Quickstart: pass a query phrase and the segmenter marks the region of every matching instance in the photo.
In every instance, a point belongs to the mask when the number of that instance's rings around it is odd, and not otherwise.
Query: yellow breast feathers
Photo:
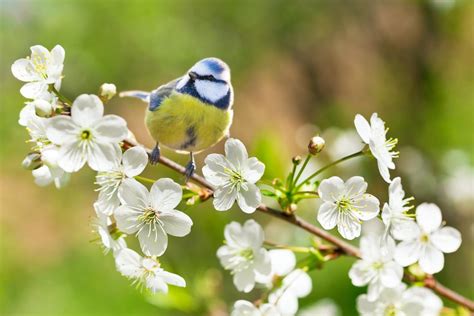
[[[159,143],[165,146],[180,152],[192,152],[196,153],[212,146],[221,140],[228,132],[232,121],[233,111],[219,109],[200,100],[190,95],[173,92],[169,97],[165,99],[155,111],[149,111],[147,108],[145,122],[151,136]]]

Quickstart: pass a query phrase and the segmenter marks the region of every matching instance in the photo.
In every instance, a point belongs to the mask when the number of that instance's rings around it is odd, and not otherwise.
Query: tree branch
[[[274,209],[262,204],[258,208],[257,210],[292,224],[310,233],[323,239],[337,247],[337,250],[349,256],[360,258],[361,256],[360,250],[356,247],[311,224],[310,223],[295,215],[290,215],[284,212]],[[474,302],[471,300],[437,282],[434,277],[427,277],[424,282],[424,286],[431,289],[440,295],[456,303],[465,307],[471,311],[474,311]],[[181,174],[185,175],[185,167],[161,155],[159,162],[165,166]],[[195,173],[194,175],[190,178],[200,185],[212,191],[214,190],[213,186],[204,178]],[[123,146],[125,149],[139,145],[138,143],[130,140],[125,140]],[[152,151],[147,148],[146,149],[149,155]]]

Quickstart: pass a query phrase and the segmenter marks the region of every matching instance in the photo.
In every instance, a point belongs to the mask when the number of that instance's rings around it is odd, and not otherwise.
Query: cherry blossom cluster
[[[325,140],[318,136],[311,139],[306,160],[301,166],[301,158],[293,158],[293,169],[284,181],[276,179],[265,186],[261,181],[266,166],[255,157],[250,157],[241,140],[230,138],[225,143],[225,155],[213,153],[206,157],[202,172],[206,180],[213,188],[213,208],[218,211],[229,211],[235,204],[249,216],[262,205],[263,195],[273,199],[282,207],[281,216],[294,216],[300,201],[309,198],[318,199],[321,203],[314,220],[326,230],[337,229],[339,235],[348,240],[359,238],[360,257],[347,273],[354,287],[367,286],[367,293],[357,297],[357,309],[361,315],[438,315],[443,306],[442,301],[429,289],[404,283],[404,276],[418,271],[416,277],[423,278],[442,271],[444,264],[444,254],[456,251],[461,246],[461,235],[459,231],[444,224],[439,206],[424,202],[414,207],[412,198],[406,198],[399,176],[391,180],[390,171],[396,169],[393,159],[399,156],[394,150],[398,140],[386,137],[387,131],[384,121],[374,112],[369,121],[357,114],[353,123],[365,147],[361,151],[340,159],[314,172],[301,180],[309,161],[324,149]],[[106,253],[112,253],[118,271],[139,286],[153,292],[168,292],[168,285],[186,287],[183,277],[163,269],[161,259],[168,247],[168,236],[183,237],[191,232],[193,220],[178,208],[184,199],[183,187],[170,178],[150,179],[141,176],[148,164],[148,154],[142,146],[125,146],[125,140],[134,138],[124,119],[116,115],[104,115],[104,103],[114,97],[117,88],[112,84],[103,84],[98,95],[82,94],[72,102],[60,93],[65,52],[59,44],[50,51],[42,46],[31,46],[31,56],[15,61],[12,66],[12,75],[25,83],[20,92],[28,100],[20,113],[19,124],[28,130],[31,150],[23,162],[24,167],[32,170],[35,183],[41,186],[53,184],[59,189],[67,183],[71,175],[86,166],[97,172],[95,179],[97,198],[93,205],[95,211],[93,227]],[[318,245],[303,247],[276,245],[265,239],[264,229],[253,218],[242,223],[232,222],[223,229],[225,242],[216,252],[223,268],[232,274],[234,284],[238,291],[246,293],[256,290],[263,294],[258,301],[237,300],[232,308],[231,316],[291,316],[297,314],[299,300],[314,291],[309,273],[334,257]],[[388,185],[388,200],[382,207],[378,198],[367,192],[368,184],[362,176],[354,176],[346,180],[334,176],[314,181],[322,172],[339,163],[360,156],[375,158],[381,176]],[[126,239],[138,238],[139,249],[128,248]],[[376,228],[362,233],[365,222],[375,223]]]

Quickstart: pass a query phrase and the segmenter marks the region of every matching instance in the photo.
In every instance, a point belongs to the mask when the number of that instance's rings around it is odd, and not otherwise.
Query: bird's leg
[[[188,182],[192,175],[193,175],[196,168],[196,166],[193,153],[191,151],[190,156],[190,160],[186,166],[185,173],[186,178],[186,182]]]
[[[160,152],[159,144],[157,142],[151,153],[150,158],[150,162],[152,165],[156,165],[159,161],[161,153]]]

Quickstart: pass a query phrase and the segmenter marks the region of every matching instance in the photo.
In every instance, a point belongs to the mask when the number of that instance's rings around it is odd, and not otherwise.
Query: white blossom
[[[308,307],[306,307],[297,315],[300,316],[341,316],[342,314],[340,309],[338,305],[331,299],[327,298],[323,298],[312,305]]]
[[[405,198],[405,193],[401,184],[401,179],[398,177],[392,180],[392,182],[389,187],[389,202],[384,204],[381,216],[384,223],[386,227],[386,231],[390,233],[394,238],[398,240],[402,238],[406,235],[405,229],[410,229],[411,225],[405,225],[409,222],[414,220],[405,213],[412,208],[407,204],[413,199],[411,198]]]
[[[273,249],[268,252],[271,263],[271,272],[267,276],[263,275],[257,274],[257,282],[264,284],[270,289],[276,285],[280,285],[269,295],[269,302],[275,305],[278,309],[282,316],[293,315],[298,311],[298,299],[307,296],[311,291],[312,287],[312,283],[311,279],[307,273],[301,269],[295,269],[296,265],[296,258],[293,252],[287,249]],[[274,284],[274,280],[281,280],[281,282]]]
[[[423,309],[419,316],[439,316],[441,311],[443,307],[443,301],[429,289],[424,287],[413,286],[406,291],[407,296],[412,298],[423,305]]]
[[[418,299],[410,294],[406,289],[406,285],[403,283],[398,286],[393,288],[384,288],[376,301],[369,301],[367,294],[360,295],[357,299],[357,309],[361,316],[381,316],[392,315],[415,316],[420,316],[424,308],[423,303]]]
[[[206,157],[205,161],[205,165],[202,170],[205,177],[215,188],[213,204],[216,210],[223,211],[230,209],[234,203],[235,200],[244,213],[253,213],[261,202],[261,194],[259,188],[254,184],[262,177],[265,167],[256,157],[249,158],[245,147],[242,142],[236,139],[228,139],[225,144],[225,150],[226,156],[218,154],[211,154]]]
[[[53,183],[57,189],[64,187],[68,182],[70,178],[70,173],[65,172],[63,169],[58,166],[57,162],[59,150],[55,145],[50,145],[45,147],[41,151],[41,160],[43,165],[38,168],[33,170],[32,173],[35,179],[35,183],[40,186],[46,186]]]
[[[385,129],[385,122],[378,117],[377,113],[373,113],[370,120],[370,124],[362,115],[358,114],[356,116],[354,122],[356,129],[363,142],[369,145],[370,150],[372,154],[377,160],[379,172],[385,181],[389,183],[391,182],[390,178],[389,169],[396,169],[392,159],[398,156],[398,152],[392,151],[399,140],[391,138],[387,140],[386,137],[386,133],[389,129]]]
[[[44,47],[40,45],[35,45],[30,48],[31,52],[31,56],[26,58],[19,59],[14,62],[11,68],[13,75],[19,80],[27,83],[21,88],[20,92],[24,97],[33,99],[41,96],[48,92],[48,85],[54,85],[58,89],[61,82],[65,52],[62,46],[56,45],[50,52]]]
[[[173,236],[182,237],[187,235],[190,231],[193,223],[190,217],[184,213],[175,209],[181,201],[182,197],[182,190],[180,186],[172,180],[168,178],[163,178],[156,181],[152,186],[150,191],[144,186],[134,179],[127,179],[123,181],[119,189],[118,196],[122,205],[116,210],[114,215],[119,229],[128,234],[137,234],[142,251],[149,256],[161,256],[165,251],[168,244],[168,234]]]
[[[257,274],[268,275],[271,271],[271,263],[267,250],[262,247],[264,240],[264,233],[262,228],[258,223],[253,220],[247,220],[243,226],[236,222],[226,225],[224,232],[226,244],[218,249],[217,254],[224,269],[232,271],[234,284],[238,290],[246,293],[251,291],[255,285]]]
[[[250,302],[245,300],[239,300],[235,302],[231,315],[232,316],[280,316],[280,314],[276,307],[270,304],[263,304],[257,307]]]
[[[393,239],[389,237],[385,240],[380,235],[369,235],[361,237],[360,244],[361,255],[362,259],[355,262],[349,272],[349,276],[354,286],[364,286],[368,284],[368,292],[367,299],[371,301],[375,300],[380,294],[384,287],[392,288],[398,286],[401,282],[403,275],[403,268],[393,260],[393,253],[395,249],[395,243]]]
[[[117,157],[112,168],[106,171],[99,171],[96,177],[96,183],[100,186],[98,189],[99,193],[99,197],[95,204],[99,212],[105,215],[112,215],[115,210],[120,204],[118,196],[118,191],[123,181],[127,178],[132,178],[142,173],[148,162],[148,157],[144,147],[136,146],[127,150],[124,154],[120,153]]]
[[[104,253],[106,253],[110,250],[112,250],[114,254],[123,249],[128,247],[125,240],[124,235],[119,232],[109,216],[101,215],[96,208],[97,217],[94,222],[93,227],[95,231],[99,236],[104,249]]]
[[[442,270],[444,266],[444,257],[443,253],[451,253],[456,251],[461,245],[461,234],[457,229],[450,227],[443,227],[441,210],[435,204],[427,203],[423,203],[416,208],[416,225],[414,222],[410,223],[410,228],[406,230],[406,235],[400,240],[402,240],[397,246],[395,252],[395,259],[403,266],[408,266],[418,261],[420,268],[426,273],[433,274]]]
[[[108,170],[114,167],[114,163],[121,150],[118,143],[127,136],[128,130],[124,119],[115,115],[103,115],[104,109],[103,105],[98,96],[82,94],[73,103],[71,110],[71,116],[58,115],[50,119],[46,132],[47,136],[52,142],[60,147],[60,156],[58,160],[58,165],[67,172],[75,172],[82,168],[86,162],[93,170],[100,171]]]
[[[131,249],[125,248],[126,249],[119,250],[115,258],[117,270],[123,275],[131,279],[134,279],[136,282],[145,286],[154,293],[159,292],[168,293],[168,284],[180,287],[186,287],[186,282],[182,277],[176,274],[165,271],[157,260],[149,257],[142,257],[137,253]]]
[[[298,310],[298,299],[306,296],[310,294],[312,289],[312,281],[308,274],[303,269],[295,269],[283,278],[280,286],[270,294],[268,299],[269,303],[274,304],[283,316],[295,315]]]
[[[319,186],[318,190],[320,198],[324,202],[321,206],[318,213],[317,219],[324,229],[331,229],[337,226],[339,232],[345,239],[353,239],[361,235],[361,221],[367,221],[375,217],[379,212],[379,202],[377,198],[372,195],[365,193],[367,188],[367,184],[362,177],[356,176],[349,179],[345,182],[340,177],[333,177],[323,180]]]

